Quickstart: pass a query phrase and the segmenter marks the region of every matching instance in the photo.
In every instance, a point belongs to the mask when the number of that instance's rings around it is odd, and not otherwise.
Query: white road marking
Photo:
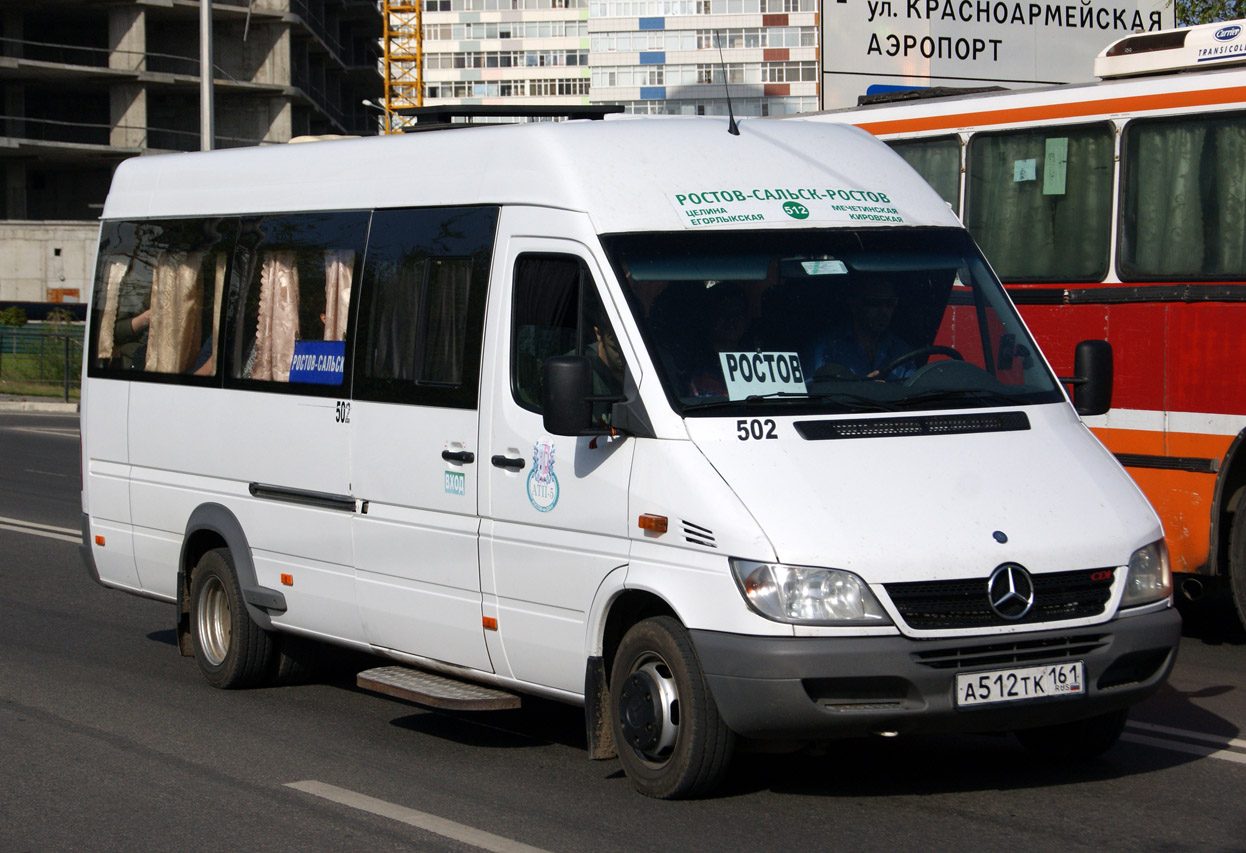
[[[26,473],[30,473],[45,476],[50,476],[64,478],[73,476],[68,474],[43,471],[32,469],[25,469]]]
[[[1126,733],[1121,736],[1121,741],[1151,746],[1163,749],[1207,757],[1222,759],[1246,765],[1246,754],[1165,739]]]
[[[0,529],[40,536],[53,539],[75,543],[81,543],[81,533],[70,528],[48,525],[0,516]]]
[[[1130,721],[1126,728],[1158,734],[1171,735],[1201,741],[1223,747],[1246,749],[1246,740],[1214,735],[1155,724]]]
[[[459,842],[498,853],[547,853],[541,849],[442,818],[315,780],[286,783],[288,787],[344,805],[407,824]]]
[[[78,429],[47,427],[5,427],[3,428],[12,431],[29,432],[41,434],[52,435],[60,437],[76,437],[79,433]]]

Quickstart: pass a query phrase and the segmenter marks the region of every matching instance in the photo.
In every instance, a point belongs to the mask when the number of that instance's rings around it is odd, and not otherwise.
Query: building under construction
[[[85,301],[93,260],[95,226],[116,164],[133,156],[200,149],[200,0],[4,0],[0,7],[0,87],[4,95],[0,118],[0,166],[4,181],[0,207],[0,302]],[[383,19],[376,0],[211,0],[213,38],[214,148],[285,142],[301,134],[375,134],[379,115],[361,102],[381,100],[380,49]]]

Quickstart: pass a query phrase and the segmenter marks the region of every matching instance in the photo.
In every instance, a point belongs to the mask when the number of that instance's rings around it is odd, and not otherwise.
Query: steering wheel
[[[878,370],[878,378],[885,379],[897,367],[909,360],[925,355],[941,354],[946,355],[955,360],[964,361],[963,355],[952,347],[937,345],[931,345],[913,350],[894,359]]]

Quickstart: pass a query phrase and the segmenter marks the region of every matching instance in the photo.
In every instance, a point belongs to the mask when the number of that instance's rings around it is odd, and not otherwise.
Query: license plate
[[[1083,661],[1075,661],[1048,665],[970,673],[958,673],[956,679],[956,700],[958,706],[964,706],[1080,695],[1085,692]]]

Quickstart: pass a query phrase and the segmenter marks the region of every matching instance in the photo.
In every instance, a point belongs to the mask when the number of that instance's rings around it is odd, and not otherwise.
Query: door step
[[[502,690],[460,680],[426,671],[403,666],[386,666],[359,672],[356,684],[361,688],[429,707],[465,711],[485,711],[515,709],[521,707],[521,697]]]

